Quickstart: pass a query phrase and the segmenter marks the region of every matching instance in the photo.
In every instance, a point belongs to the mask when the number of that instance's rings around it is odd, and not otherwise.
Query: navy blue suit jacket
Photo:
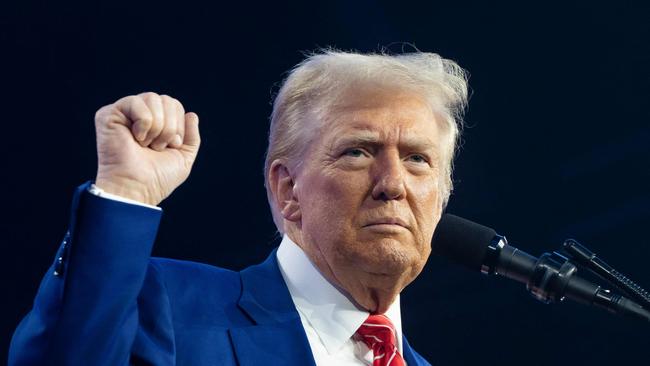
[[[101,198],[87,193],[87,183],[78,188],[74,196],[69,229],[57,254],[56,260],[44,277],[37,294],[33,308],[16,329],[10,348],[8,365],[315,365],[310,347],[299,317],[279,269],[274,250],[265,262],[237,272],[197,263],[150,257],[162,211]],[[429,365],[403,338],[404,357],[409,365]]]

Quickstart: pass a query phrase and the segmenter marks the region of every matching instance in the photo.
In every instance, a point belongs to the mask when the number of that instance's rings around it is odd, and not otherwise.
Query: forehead
[[[328,110],[327,120],[321,126],[321,134],[335,137],[354,136],[366,139],[394,139],[415,141],[422,144],[436,145],[440,137],[439,124],[431,107],[423,98],[415,93],[371,89],[369,90],[352,90],[344,94],[337,102],[332,104]]]

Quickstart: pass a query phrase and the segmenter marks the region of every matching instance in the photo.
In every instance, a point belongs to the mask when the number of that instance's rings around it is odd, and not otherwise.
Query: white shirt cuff
[[[151,205],[124,197],[106,192],[94,184],[90,184],[92,185],[88,188],[89,193],[93,194],[100,197],[117,201],[137,205],[147,207],[152,209],[161,210],[161,208],[156,206]]]

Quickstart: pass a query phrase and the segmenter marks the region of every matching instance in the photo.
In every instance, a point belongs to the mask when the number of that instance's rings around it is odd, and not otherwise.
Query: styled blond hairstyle
[[[462,125],[462,119],[467,103],[468,93],[467,74],[459,65],[434,53],[412,52],[393,55],[385,53],[365,54],[328,49],[311,54],[292,69],[275,97],[270,122],[269,143],[264,166],[265,186],[274,221],[279,231],[283,232],[283,219],[274,206],[273,197],[268,181],[271,164],[277,159],[284,159],[289,164],[300,164],[302,154],[314,136],[314,127],[305,122],[313,119],[326,124],[328,111],[345,92],[353,88],[365,87],[382,88],[387,90],[412,92],[424,98],[429,104],[446,136],[442,143],[443,185],[441,192],[445,206],[453,187],[452,182],[453,157]]]

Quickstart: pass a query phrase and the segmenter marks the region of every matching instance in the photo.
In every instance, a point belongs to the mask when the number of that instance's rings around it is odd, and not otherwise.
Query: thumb
[[[199,125],[199,119],[198,114],[191,112],[185,114],[185,132],[183,144],[194,148],[198,148],[200,144],[200,137],[198,123]]]

